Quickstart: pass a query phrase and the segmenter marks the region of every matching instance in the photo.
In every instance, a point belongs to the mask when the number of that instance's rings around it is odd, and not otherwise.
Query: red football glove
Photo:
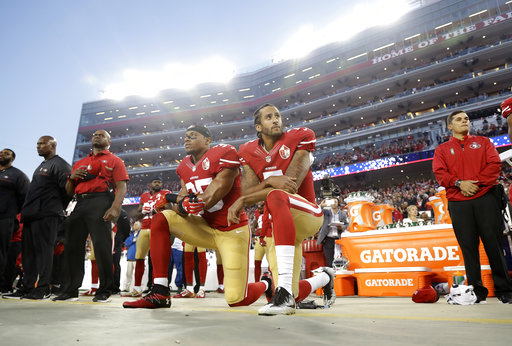
[[[266,246],[266,242],[264,238],[265,237],[259,237],[259,242],[262,247],[265,247]]]
[[[147,203],[145,203],[142,207],[142,214],[147,215],[145,214],[150,214],[152,212],[153,208]]]
[[[190,214],[197,215],[203,211],[205,206],[205,205],[204,201],[200,198],[193,194],[189,194],[189,195],[178,202],[178,209],[181,213],[186,214]]]
[[[166,194],[160,194],[156,200],[154,205],[153,208],[155,210],[158,212],[164,209],[165,207],[169,202],[166,197],[168,195]],[[144,211],[143,212],[144,214]]]

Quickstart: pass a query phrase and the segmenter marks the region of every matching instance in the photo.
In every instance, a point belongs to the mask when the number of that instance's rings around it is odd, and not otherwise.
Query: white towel
[[[468,285],[461,285],[453,284],[448,295],[445,296],[448,304],[457,305],[472,305],[476,303],[477,298],[472,285],[466,286]]]

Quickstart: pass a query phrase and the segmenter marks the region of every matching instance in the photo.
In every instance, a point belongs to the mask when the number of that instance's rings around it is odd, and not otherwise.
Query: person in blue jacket
[[[141,228],[141,222],[136,221],[133,225],[129,235],[126,239],[124,243],[127,249],[127,265],[123,292],[128,292],[130,288],[132,280],[135,267],[136,260],[135,258],[137,237]]]

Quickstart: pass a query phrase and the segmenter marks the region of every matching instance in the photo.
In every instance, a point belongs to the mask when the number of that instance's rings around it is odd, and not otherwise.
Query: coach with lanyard
[[[69,217],[66,232],[65,258],[68,265],[68,285],[64,292],[53,301],[78,301],[78,290],[81,285],[84,273],[85,242],[89,233],[94,246],[100,281],[100,285],[93,300],[95,302],[108,302],[113,285],[112,234],[112,223],[116,222],[120,215],[122,203],[126,192],[126,183],[129,179],[126,168],[123,161],[108,150],[110,146],[110,135],[104,130],[97,130],[92,137],[92,152],[86,157],[75,163],[70,177],[66,186],[66,190],[69,195],[74,195],[77,201],[77,205]]]

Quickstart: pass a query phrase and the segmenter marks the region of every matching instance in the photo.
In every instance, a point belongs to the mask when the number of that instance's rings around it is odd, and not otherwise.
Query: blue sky
[[[23,170],[30,178],[42,159],[36,153],[36,142],[41,135],[52,135],[58,140],[57,153],[71,163],[82,103],[101,99],[100,91],[110,84],[121,81],[125,69],[157,70],[170,63],[196,63],[212,56],[222,56],[243,72],[268,62],[301,26],[308,24],[315,28],[322,28],[354,9],[352,1],[336,1],[326,0],[319,2],[309,0],[277,1],[143,1],[122,0],[57,1],[17,0],[0,2],[1,86],[2,135],[0,139],[0,148],[12,148],[18,155],[13,165]]]

